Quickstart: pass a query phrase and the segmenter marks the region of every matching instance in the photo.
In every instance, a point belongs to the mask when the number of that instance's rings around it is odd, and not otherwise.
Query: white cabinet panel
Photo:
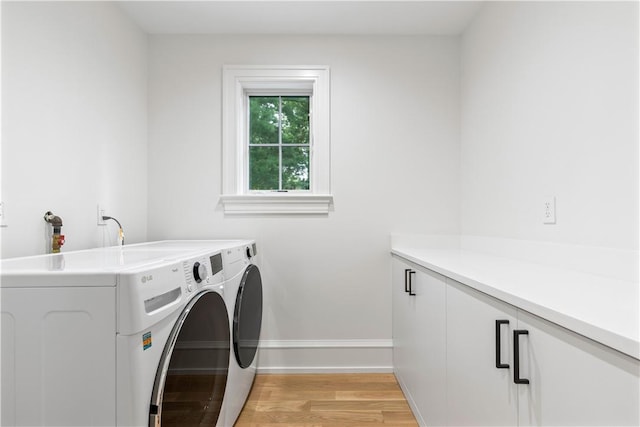
[[[408,394],[405,384],[408,378],[411,361],[412,347],[416,338],[410,329],[414,322],[410,322],[411,314],[409,310],[409,300],[408,296],[404,290],[404,280],[405,275],[404,270],[409,267],[400,260],[393,258],[392,263],[392,299],[393,303],[392,312],[393,358],[394,371],[397,378],[406,394]]]
[[[431,426],[446,424],[446,328],[445,305],[446,286],[444,277],[414,265],[393,258],[393,308],[394,370],[404,392],[420,424]]]
[[[113,426],[116,422],[116,316],[114,287],[71,287],[67,288],[33,288],[27,289],[3,288],[1,292],[2,302],[2,425],[93,426]],[[40,301],[47,301],[46,307]]]
[[[417,269],[415,277],[411,284],[413,296],[410,296],[410,303],[416,314],[416,334],[419,338],[417,342],[416,353],[418,359],[416,362],[417,376],[426,379],[416,386],[416,392],[415,397],[422,410],[422,417],[428,426],[437,426],[446,425],[446,309],[445,305],[446,297],[445,278],[427,270]]]
[[[531,382],[527,385],[518,386],[519,398],[519,425],[524,426],[569,426],[640,425],[639,361],[523,311],[519,311],[518,329],[528,331],[527,335],[522,336],[520,344],[520,375]]]
[[[513,426],[517,425],[517,388],[512,379],[513,362],[511,349],[512,345],[512,336],[510,332],[516,324],[516,308],[448,279],[446,311],[447,317],[447,417],[448,425],[457,426],[470,425]],[[500,326],[500,361],[510,368],[496,369],[496,319],[510,322]]]

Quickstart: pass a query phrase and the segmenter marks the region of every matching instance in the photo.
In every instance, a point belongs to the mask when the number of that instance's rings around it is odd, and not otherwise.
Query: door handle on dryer
[[[510,320],[495,320],[495,358],[496,368],[501,369],[506,369],[510,367],[509,364],[503,364],[501,361],[501,325],[505,324],[508,325]]]
[[[529,384],[529,379],[524,378],[520,378],[520,371],[519,348],[519,339],[520,335],[528,335],[528,330],[513,330],[514,345],[514,384]]]
[[[409,295],[413,296],[417,295],[413,292],[412,285],[413,283],[412,278],[412,274],[413,276],[416,272],[412,270],[409,271],[408,289]]]

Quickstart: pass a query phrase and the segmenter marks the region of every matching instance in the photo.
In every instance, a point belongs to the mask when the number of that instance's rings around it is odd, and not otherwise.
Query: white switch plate
[[[543,224],[556,224],[556,207],[555,209],[556,202],[554,196],[547,196],[544,198],[543,219]]]
[[[106,225],[106,223],[102,218],[106,213],[106,209],[103,204],[98,203],[97,208],[97,225]]]
[[[5,206],[4,202],[0,202],[0,227],[7,227],[6,221]]]

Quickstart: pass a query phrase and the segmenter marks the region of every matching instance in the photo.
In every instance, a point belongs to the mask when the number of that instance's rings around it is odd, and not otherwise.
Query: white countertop
[[[392,247],[392,253],[494,297],[640,360],[640,292],[638,283],[551,266],[455,248],[442,249],[423,247],[419,245],[394,243]]]
[[[4,259],[0,260],[0,288],[28,287],[91,286],[116,286],[116,275],[128,273],[133,274],[156,265],[169,263],[196,257],[204,253],[210,253],[239,246],[251,245],[252,240],[167,240],[165,241],[149,242],[120,246],[104,247],[42,255]]]

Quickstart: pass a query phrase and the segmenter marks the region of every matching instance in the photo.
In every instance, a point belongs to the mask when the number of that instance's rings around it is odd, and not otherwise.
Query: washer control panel
[[[194,280],[198,283],[202,283],[203,279],[207,280],[207,270],[204,264],[199,263],[201,262],[196,261],[193,265],[193,269],[192,269]]]
[[[183,262],[183,268],[185,276],[186,290],[190,293],[199,290],[206,286],[222,282],[222,256],[219,252],[215,254],[207,255],[192,259]]]

